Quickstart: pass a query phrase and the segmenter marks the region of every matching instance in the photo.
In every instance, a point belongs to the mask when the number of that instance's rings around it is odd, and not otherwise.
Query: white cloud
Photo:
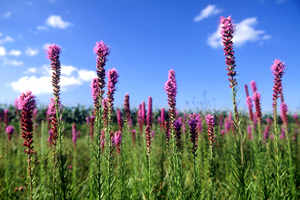
[[[254,27],[257,23],[257,19],[254,17],[250,18],[247,18],[235,25],[235,30],[233,38],[233,41],[235,45],[240,46],[248,42],[252,42],[264,40],[267,40],[271,38],[271,35],[265,34],[265,30],[258,30]],[[220,32],[221,28],[222,27],[218,26],[217,31],[209,36],[208,41],[208,45],[214,48],[216,48],[222,46],[221,40],[221,36]]]
[[[37,68],[33,67],[30,68],[29,67],[25,73],[36,73],[37,72]]]
[[[5,18],[10,18],[12,14],[12,12],[8,11],[4,13],[3,16]]]
[[[62,65],[61,68],[61,74],[64,75],[70,76],[72,73],[73,72],[77,70],[76,68],[72,66],[68,66]]]
[[[22,61],[11,59],[13,60],[9,59],[4,59],[3,62],[4,65],[13,66],[22,66],[24,63]]]
[[[85,70],[80,70],[78,71],[79,77],[81,80],[90,82],[91,80],[97,76],[95,71]]]
[[[71,23],[63,20],[61,17],[62,16],[52,15],[48,17],[46,21],[46,24],[49,26],[54,28],[65,29],[71,25]]]
[[[39,68],[28,68],[26,73],[31,74],[36,74],[34,75],[24,76],[15,81],[11,82],[10,85],[15,91],[20,92],[31,90],[35,95],[44,94],[48,94],[52,92],[51,79],[51,71],[49,65],[44,65]],[[62,90],[66,90],[72,86],[79,86],[85,83],[90,83],[91,79],[95,77],[96,73],[92,71],[84,69],[79,69],[73,66],[69,65],[61,65],[61,73],[62,73],[60,82]]]
[[[0,56],[5,56],[6,55],[6,51],[5,47],[1,46],[0,47]]]
[[[27,48],[25,52],[26,54],[26,55],[30,56],[34,56],[38,54],[38,50],[37,49]]]
[[[37,95],[40,94],[51,93],[52,91],[51,80],[50,76],[43,76],[39,77],[33,76],[25,76],[23,77],[22,77],[16,81],[11,83],[11,86],[15,91],[22,92],[29,90],[33,92],[33,94]]]
[[[0,38],[0,44],[3,44],[8,42],[12,42],[15,40],[13,38],[9,36],[5,36],[4,38]]]
[[[9,55],[18,57],[19,56],[23,53],[19,50],[11,49],[13,50],[9,50],[11,51],[7,54]]]
[[[216,15],[220,13],[222,10],[217,8],[215,5],[209,5],[203,9],[200,13],[200,14],[195,17],[194,20],[196,22],[198,22],[204,19],[209,17],[210,16]]]

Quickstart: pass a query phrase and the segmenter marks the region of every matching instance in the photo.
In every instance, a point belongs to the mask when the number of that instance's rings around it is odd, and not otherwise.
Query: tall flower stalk
[[[30,91],[25,93],[24,94],[23,92],[19,98],[19,102],[21,106],[21,121],[22,137],[24,141],[23,145],[25,146],[25,150],[24,151],[27,155],[27,173],[29,189],[28,188],[29,194],[29,199],[32,200],[33,184],[33,178],[31,162],[32,162],[32,155],[35,153],[33,147],[33,123],[32,119],[33,115],[33,111],[36,106],[35,98]]]
[[[130,98],[129,94],[125,94],[124,103],[124,111],[126,116],[125,120],[126,119],[127,126],[128,130],[132,128],[132,121],[131,117],[130,104]]]
[[[207,125],[207,130],[209,143],[210,155],[210,160],[209,158],[210,163],[209,168],[210,166],[210,185],[211,183],[210,193],[211,199],[215,199],[215,184],[216,180],[215,167],[215,163],[214,159],[215,155],[214,151],[215,137],[214,127],[215,123],[214,120],[214,116],[210,114],[209,114],[205,117]]]
[[[231,17],[230,16],[226,18],[225,17],[221,17],[221,22],[220,20],[221,26],[221,31],[222,41],[224,46],[225,62],[227,66],[227,71],[228,79],[230,84],[229,85],[232,90],[232,99],[234,111],[234,114],[235,128],[237,128],[239,122],[239,118],[236,100],[237,91],[236,90],[237,83],[236,78],[235,79],[237,72],[236,74],[235,66],[236,68],[233,46],[233,40],[232,42],[233,37],[234,29]]]
[[[105,125],[103,115],[104,110],[103,105],[103,99],[105,83],[105,68],[108,54],[109,56],[110,51],[106,44],[102,41],[99,42],[97,42],[94,48],[94,52],[96,55],[96,68],[97,78],[93,79],[91,87],[92,89],[92,95],[94,103],[94,109],[93,114],[95,118],[93,126],[95,126],[94,130],[96,139],[92,144],[93,159],[92,162],[95,166],[96,172],[90,171],[91,177],[93,180],[90,187],[93,192],[93,188],[95,188],[96,193],[93,193],[93,198],[98,199],[98,200],[102,199],[103,192],[102,187],[103,182],[102,178],[101,165],[102,160],[101,155],[102,150],[101,146],[101,131]],[[93,170],[93,168],[90,169]]]
[[[175,74],[175,72],[172,68],[168,73],[168,79],[165,84],[165,90],[168,98],[169,112],[169,125],[168,123],[170,134],[171,132],[171,140],[172,150],[171,161],[170,176],[172,177],[171,194],[173,198],[184,198],[184,183],[182,174],[182,154],[176,144],[176,136],[174,123],[176,119],[176,104],[177,86]]]
[[[108,75],[107,96],[107,103],[108,109],[107,120],[108,124],[106,130],[106,142],[107,146],[106,150],[107,170],[107,182],[106,184],[107,188],[106,195],[106,199],[112,199],[114,186],[113,167],[112,163],[113,161],[113,149],[111,137],[112,123],[112,116],[114,100],[114,94],[116,90],[116,85],[119,76],[117,70],[115,68],[108,70]]]
[[[56,129],[57,127],[57,145],[55,146],[54,153],[54,157],[56,157],[56,152],[57,154],[57,158],[58,159],[54,158],[57,163],[58,168],[59,184],[58,182],[59,188],[58,195],[60,195],[63,199],[67,199],[68,193],[68,185],[67,178],[66,159],[66,155],[64,155],[64,150],[63,139],[62,126],[60,107],[61,109],[60,94],[60,80],[61,70],[60,57],[61,49],[58,45],[54,44],[53,44],[48,47],[48,57],[50,61],[50,64],[52,72],[52,83],[56,114],[56,118],[52,118],[53,121],[51,122]],[[55,119],[56,123],[54,124]]]
[[[151,139],[152,121],[152,97],[149,97],[148,100],[148,105],[146,123],[145,137],[146,141],[146,151],[147,169],[147,199],[150,200],[151,198],[151,160]]]

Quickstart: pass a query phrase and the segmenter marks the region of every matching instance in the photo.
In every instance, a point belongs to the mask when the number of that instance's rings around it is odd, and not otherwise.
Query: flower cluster
[[[55,44],[53,44],[48,47],[48,57],[51,63],[52,75],[52,80],[53,92],[55,99],[59,105],[60,84],[59,86],[61,71],[61,66],[59,58],[61,52],[61,48],[57,45]]]
[[[273,105],[274,107],[277,103],[276,102],[279,97],[281,97],[281,101],[284,102],[282,87],[282,77],[284,73],[286,67],[285,67],[284,63],[277,59],[275,59],[273,65],[271,66],[271,70],[274,76],[273,96]]]
[[[205,120],[206,118],[207,128],[208,136],[209,144],[212,145],[215,143],[215,139],[214,126],[215,124],[214,120],[214,116],[210,114],[208,114],[207,116],[206,114]]]
[[[108,106],[110,110],[112,110],[114,98],[114,96],[113,96],[116,90],[116,84],[118,80],[119,75],[118,74],[117,70],[115,68],[108,70],[108,83],[107,100]]]
[[[169,112],[169,117],[171,129],[172,131],[174,128],[174,123],[176,116],[176,103],[177,85],[175,76],[175,72],[172,68],[168,73],[168,79],[165,84],[165,90],[167,94],[168,98]]]
[[[96,42],[96,44],[94,48],[94,51],[97,56],[96,60],[96,64],[98,81],[100,92],[101,99],[104,93],[105,81],[105,71],[104,67],[106,63],[107,57],[109,54],[109,49],[103,41],[99,41],[101,42]]]
[[[224,53],[226,57],[226,61],[227,68],[226,68],[228,72],[227,74],[229,78],[230,86],[232,88],[236,86],[237,84],[236,77],[235,79],[236,74],[235,67],[235,59],[233,47],[233,43],[232,38],[233,40],[233,35],[234,29],[231,17],[230,16],[226,18],[225,17],[221,17],[220,24],[221,28],[221,32],[222,40],[224,47]]]
[[[19,102],[21,110],[21,120],[22,138],[24,139],[24,143],[22,144],[27,148],[23,151],[25,151],[25,153],[29,155],[34,153],[33,146],[33,120],[32,122],[33,111],[36,106],[36,103],[35,98],[29,90],[28,92],[24,93],[23,92],[19,98]]]
[[[196,128],[197,128],[197,120],[195,114],[192,114],[190,117],[189,121],[188,122],[190,130],[190,134],[192,145],[193,143],[192,151],[193,155],[195,155],[197,150],[198,144],[198,136]]]
[[[124,100],[124,110],[126,117],[128,127],[131,128],[132,126],[131,112],[130,109],[130,98],[129,94],[126,94]]]

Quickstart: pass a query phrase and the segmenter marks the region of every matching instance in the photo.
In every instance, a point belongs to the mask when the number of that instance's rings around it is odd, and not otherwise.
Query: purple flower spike
[[[117,121],[119,128],[120,131],[122,131],[123,127],[123,122],[121,110],[118,108],[117,111]]]
[[[215,138],[214,127],[215,123],[214,120],[214,116],[210,114],[208,114],[208,116],[207,114],[205,118],[206,120],[207,126],[208,138],[210,145],[213,145],[215,142]]]
[[[132,126],[131,112],[130,109],[130,98],[129,94],[126,94],[124,100],[124,111],[126,116],[127,124],[129,128],[129,130]]]
[[[108,70],[108,84],[107,99],[110,109],[112,110],[114,98],[114,96],[113,96],[116,90],[116,84],[118,80],[119,75],[118,74],[117,70],[115,68]]]
[[[100,90],[99,85],[99,80],[98,78],[94,78],[92,81],[91,86],[92,92],[92,96],[94,103],[94,109],[95,109],[94,111],[99,109],[99,101],[98,103],[99,99]],[[94,113],[95,115],[95,112]]]
[[[232,38],[233,40],[233,35],[234,29],[231,17],[230,16],[226,18],[225,17],[221,17],[220,23],[221,27],[221,32],[222,40],[224,47],[224,53],[226,57],[225,64],[226,62],[227,68],[227,72],[228,70],[227,76],[228,74],[230,84],[230,88],[235,87],[236,84],[237,86],[237,82],[235,77],[236,75],[235,67],[236,67],[235,63],[235,59],[233,47],[233,43]]]
[[[52,75],[52,80],[53,92],[54,96],[58,103],[59,103],[60,85],[59,86],[61,71],[61,66],[59,58],[60,52],[61,54],[61,49],[58,45],[54,44],[53,44],[48,47],[48,57],[51,63]]]
[[[198,145],[198,135],[196,130],[197,124],[196,116],[194,115],[193,114],[188,122],[190,130],[190,134],[192,145],[193,143],[192,152],[195,157],[197,149]]]
[[[119,131],[116,131],[113,138],[113,143],[116,147],[117,153],[120,153],[121,151],[121,145],[122,137],[122,133],[119,129]]]
[[[74,145],[75,148],[76,146],[77,140],[78,132],[76,128],[76,124],[74,122],[72,125],[72,141]]]
[[[108,54],[109,56],[109,48],[105,45],[103,41],[99,41],[101,42],[96,42],[96,44],[94,48],[94,51],[97,56],[96,61],[96,69],[99,87],[99,97],[102,99],[104,93],[105,81],[105,70],[104,66],[105,66],[107,59]]]
[[[168,98],[169,112],[170,123],[169,125],[171,126],[171,130],[174,130],[174,123],[176,115],[176,103],[177,85],[175,75],[175,71],[172,69],[170,69],[168,75],[168,79],[165,84],[165,90],[167,94]]]
[[[287,104],[284,102],[282,102],[280,108],[281,111],[280,116],[282,120],[284,125],[287,127],[288,123],[288,118],[287,114],[288,110]]]
[[[271,70],[274,76],[273,96],[273,105],[274,107],[277,103],[276,102],[279,97],[281,97],[281,101],[284,102],[282,87],[282,77],[284,73],[286,67],[285,67],[284,63],[277,59],[275,59],[273,65],[271,66]]]
[[[33,115],[33,111],[36,106],[36,103],[35,98],[32,94],[31,91],[29,91],[25,93],[22,93],[19,99],[20,99],[21,105],[21,122],[22,134],[22,138],[24,139],[24,143],[23,145],[27,148],[23,151],[27,154],[30,155],[34,153],[33,146],[33,123],[32,119]]]
[[[149,155],[151,151],[151,137],[152,121],[152,97],[150,97],[148,98],[148,102],[147,119],[147,124],[145,134],[146,132],[146,142],[147,154]]]
[[[174,124],[175,130],[176,140],[176,144],[178,148],[181,148],[181,136],[182,132],[181,134],[182,123],[182,119],[181,118],[177,118],[179,119],[175,120]]]

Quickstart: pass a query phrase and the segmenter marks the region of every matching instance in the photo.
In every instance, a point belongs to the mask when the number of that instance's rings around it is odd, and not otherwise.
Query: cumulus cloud
[[[17,50],[13,49],[9,51],[8,55],[12,56],[16,56],[17,57],[21,55],[23,53],[19,50]]]
[[[200,13],[201,14],[197,15],[194,19],[194,22],[198,22],[202,20],[211,16],[219,14],[222,10],[217,8],[215,5],[209,5],[203,9]]]
[[[6,50],[4,46],[0,46],[0,57],[3,56],[7,55],[6,54]]]
[[[235,30],[233,38],[233,41],[235,45],[240,46],[248,42],[253,42],[258,41],[267,40],[271,38],[271,35],[266,34],[264,30],[259,30],[254,28],[257,23],[257,19],[254,17],[250,18],[247,18],[243,20],[239,23],[235,25]],[[217,29],[218,30],[209,36],[208,41],[208,45],[214,48],[216,48],[222,46],[221,40],[221,36],[220,32],[221,28],[219,25]]]
[[[1,37],[2,35],[1,33],[0,38],[1,36],[0,40],[0,44],[9,43],[7,42],[12,42],[15,40],[13,38],[9,36]]]
[[[97,76],[95,71],[85,70],[79,70],[78,73],[80,79],[84,81],[90,81]]]
[[[64,29],[68,28],[71,24],[72,23],[63,20],[61,16],[56,15],[52,15],[48,17],[46,21],[46,25],[48,25],[50,27],[55,28]]]
[[[3,64],[9,66],[22,66],[24,63],[23,62],[18,60],[10,59],[5,58],[3,61]]]
[[[37,72],[37,68],[33,67],[29,68],[28,67],[27,71],[24,72],[29,74],[32,73],[32,74]]]
[[[73,72],[77,70],[75,67],[71,66],[62,66],[61,69],[61,74],[63,75],[70,76],[72,73]]]
[[[31,56],[33,56],[37,55],[39,51],[37,49],[27,48],[25,51],[26,55]]]
[[[14,91],[21,92],[28,90],[30,90],[36,95],[44,94],[48,94],[52,92],[51,79],[51,71],[49,65],[44,65],[38,69],[36,68],[30,68],[25,72],[27,75],[22,77],[17,80],[10,83],[10,85]],[[61,65],[61,84],[62,90],[66,90],[72,86],[79,86],[85,83],[90,83],[92,79],[96,76],[96,72],[84,69],[79,69],[73,66],[69,65]]]

